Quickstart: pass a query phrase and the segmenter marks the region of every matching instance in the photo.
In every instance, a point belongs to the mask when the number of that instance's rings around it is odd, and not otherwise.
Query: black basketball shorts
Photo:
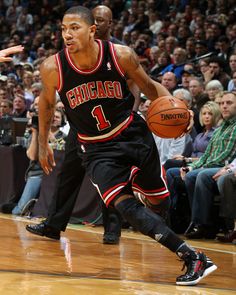
[[[124,194],[136,192],[143,194],[146,198],[156,198],[163,199],[169,196],[169,192],[163,174],[163,170],[160,164],[159,156],[154,139],[145,122],[138,114],[134,114],[134,118],[128,127],[117,136],[111,140],[103,142],[95,143],[83,144],[81,154],[86,171],[96,189],[107,206],[117,197]]]

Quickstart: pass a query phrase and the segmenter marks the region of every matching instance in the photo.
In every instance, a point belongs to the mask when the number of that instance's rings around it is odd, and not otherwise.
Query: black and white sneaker
[[[182,256],[181,259],[184,260],[184,265],[183,270],[187,266],[187,270],[185,274],[178,277],[177,276],[176,283],[178,285],[185,285],[190,286],[195,285],[198,283],[205,277],[217,269],[217,267],[205,254],[201,252],[195,253],[196,252],[192,252],[190,253],[188,252]]]

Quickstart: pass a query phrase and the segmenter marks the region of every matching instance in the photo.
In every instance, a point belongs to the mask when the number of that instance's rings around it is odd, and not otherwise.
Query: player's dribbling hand
[[[41,165],[42,168],[47,175],[50,174],[50,173],[56,165],[54,157],[53,149],[51,148],[49,144],[48,143],[46,147],[43,147],[45,148],[39,146],[39,161]]]
[[[189,120],[189,125],[187,127],[185,132],[181,134],[182,135],[178,137],[183,137],[185,135],[190,133],[194,125],[194,114],[192,110],[188,110],[190,115]]]

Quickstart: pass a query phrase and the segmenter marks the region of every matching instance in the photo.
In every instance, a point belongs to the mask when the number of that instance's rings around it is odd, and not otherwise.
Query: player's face
[[[79,15],[73,14],[66,14],[63,19],[61,29],[62,27],[62,36],[66,47],[70,53],[75,53],[82,50],[87,48],[88,49],[90,45],[90,41],[94,38],[95,31],[96,29],[95,25],[90,26],[89,24],[85,22],[83,18]]]

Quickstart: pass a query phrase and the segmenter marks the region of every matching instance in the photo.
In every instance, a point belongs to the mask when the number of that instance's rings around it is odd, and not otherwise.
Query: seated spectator
[[[182,75],[181,78],[181,84],[177,86],[180,88],[190,89],[189,88],[189,83],[191,79],[191,78],[195,76],[194,70],[192,69],[183,69]]]
[[[230,80],[230,76],[224,71],[224,63],[221,58],[217,57],[211,57],[209,61],[209,70],[204,73],[204,77],[205,83],[207,83],[212,80],[219,80],[223,86],[225,91],[227,88],[228,84]]]
[[[26,117],[27,113],[27,108],[26,101],[24,97],[20,95],[17,95],[13,100],[13,117],[23,118]]]
[[[225,62],[228,65],[230,55],[232,51],[232,47],[231,47],[229,38],[225,35],[221,35],[218,39],[218,51],[219,49],[218,57],[222,58]],[[227,68],[226,72],[229,73],[230,73],[230,69],[229,66],[227,66]]]
[[[166,170],[167,182],[170,193],[172,204],[172,208],[175,209],[178,199],[178,195],[175,189],[175,185],[176,181],[181,182],[180,175],[180,169],[177,167],[181,167],[185,165],[185,163],[191,163],[198,160],[204,153],[206,149],[214,131],[218,121],[221,115],[219,107],[215,102],[208,102],[201,108],[199,118],[200,116],[200,122],[203,127],[204,125],[204,131],[198,134],[195,139],[193,143],[193,150],[191,156],[186,158],[184,154],[177,154],[173,155],[172,159],[168,160],[165,165]]]
[[[169,91],[171,94],[176,89],[177,85],[177,79],[174,73],[172,72],[167,72],[162,76],[161,83],[162,85],[166,87]]]
[[[151,103],[151,100],[148,100],[146,96],[142,93],[140,95],[140,101],[141,99],[139,107],[138,112],[145,121],[146,119],[147,111]]]
[[[69,134],[70,126],[68,121],[66,117],[66,114],[65,116],[64,114],[65,121],[60,128],[60,129],[63,133],[67,135]],[[65,109],[64,105],[60,99],[58,99],[56,105],[56,109],[61,111],[65,114]]]
[[[53,149],[60,150],[64,150],[64,149],[66,134],[63,133],[60,128],[64,126],[66,122],[65,121],[65,116],[63,111],[59,109],[56,109],[54,115],[53,120],[51,126],[49,138],[50,144]]]
[[[195,54],[196,52],[195,58],[198,57],[199,57],[206,54],[209,51],[207,47],[207,43],[203,40],[197,40],[195,43]]]
[[[172,64],[168,65],[167,67],[163,69],[161,73],[164,74],[167,72],[173,72],[176,76],[177,80],[180,81],[182,73],[184,68],[184,64],[186,61],[187,55],[186,50],[180,47],[178,47],[174,49],[172,60],[173,58],[173,60]]]
[[[42,89],[42,83],[40,82],[36,82],[32,84],[31,89],[33,96],[33,100],[38,96],[39,96],[40,93]]]
[[[193,111],[194,115],[194,125],[190,133],[192,139],[194,140],[197,134],[198,132],[199,134],[202,130],[202,127],[199,121],[199,112],[196,108],[192,107],[192,99],[191,95],[189,91],[183,88],[181,88],[174,90],[173,95],[173,96],[185,102],[188,108]]]
[[[39,196],[43,173],[43,171],[38,160],[38,121],[31,120],[31,138],[29,141],[29,146],[27,150],[27,155],[30,160],[29,166],[26,172],[26,183],[22,194],[20,199],[17,204],[5,204],[5,210],[3,206],[3,213],[9,213],[8,209],[15,215],[24,215],[29,212],[32,207]],[[65,146],[65,139],[66,135],[60,131],[60,127],[64,124],[64,116],[63,111],[55,110],[54,116],[50,131],[49,142],[52,148],[59,150],[64,150]]]
[[[27,105],[27,109],[29,109],[30,106],[33,101],[35,96],[34,95],[32,92],[33,77],[33,73],[29,71],[25,71],[23,77],[24,94],[24,96],[26,100]]]
[[[233,230],[228,232],[223,236],[219,236],[218,239],[221,242],[226,243],[230,243],[236,240],[236,198],[235,194],[236,188],[236,157],[233,162],[223,168],[217,173],[213,177],[216,182],[217,180],[217,186],[220,193],[220,206],[219,215],[224,218],[226,225],[233,221],[234,225]]]
[[[6,87],[1,87],[0,85],[0,101],[7,100],[8,99],[8,95]]]
[[[200,111],[201,107],[209,100],[208,96],[204,93],[204,87],[203,83],[200,78],[194,77],[192,77],[189,82],[189,90],[191,94],[193,101],[193,107]]]
[[[218,94],[218,93],[223,91],[223,86],[220,81],[216,80],[212,80],[208,82],[205,87],[205,90],[208,95],[208,96],[211,101],[215,101],[216,94]]]
[[[165,52],[161,52],[158,57],[157,62],[150,70],[149,73],[152,77],[153,79],[158,80],[159,75],[161,75],[161,71],[169,64],[171,63],[171,59],[169,54],[168,53],[164,51]]]
[[[232,74],[236,72],[236,51],[230,55],[229,60],[229,66],[231,71],[231,75]]]
[[[191,223],[192,223],[185,236],[192,239],[207,238],[215,238],[218,229],[214,225],[214,221],[212,218],[212,208],[209,201],[212,197],[212,192],[210,195],[205,181],[208,174],[210,178],[215,175],[219,168],[224,167],[226,163],[232,162],[235,157],[236,135],[236,94],[232,92],[223,92],[220,104],[220,108],[223,119],[222,125],[214,132],[205,152],[200,158],[200,159],[188,165],[188,168],[180,168],[181,176],[184,179],[191,209],[192,214],[191,219]],[[195,229],[192,225],[194,223]]]
[[[228,91],[236,91],[236,72],[232,74],[232,78],[229,82],[228,87]]]
[[[13,106],[13,105],[12,101],[11,101],[7,99],[0,101],[0,118],[8,116],[12,116]]]
[[[31,138],[29,146],[27,150],[27,157],[31,160],[25,175],[26,183],[22,194],[19,201],[12,210],[12,214],[17,215],[25,215],[36,200],[39,196],[42,179],[43,171],[38,160],[38,131],[35,125],[34,127],[31,128]]]

